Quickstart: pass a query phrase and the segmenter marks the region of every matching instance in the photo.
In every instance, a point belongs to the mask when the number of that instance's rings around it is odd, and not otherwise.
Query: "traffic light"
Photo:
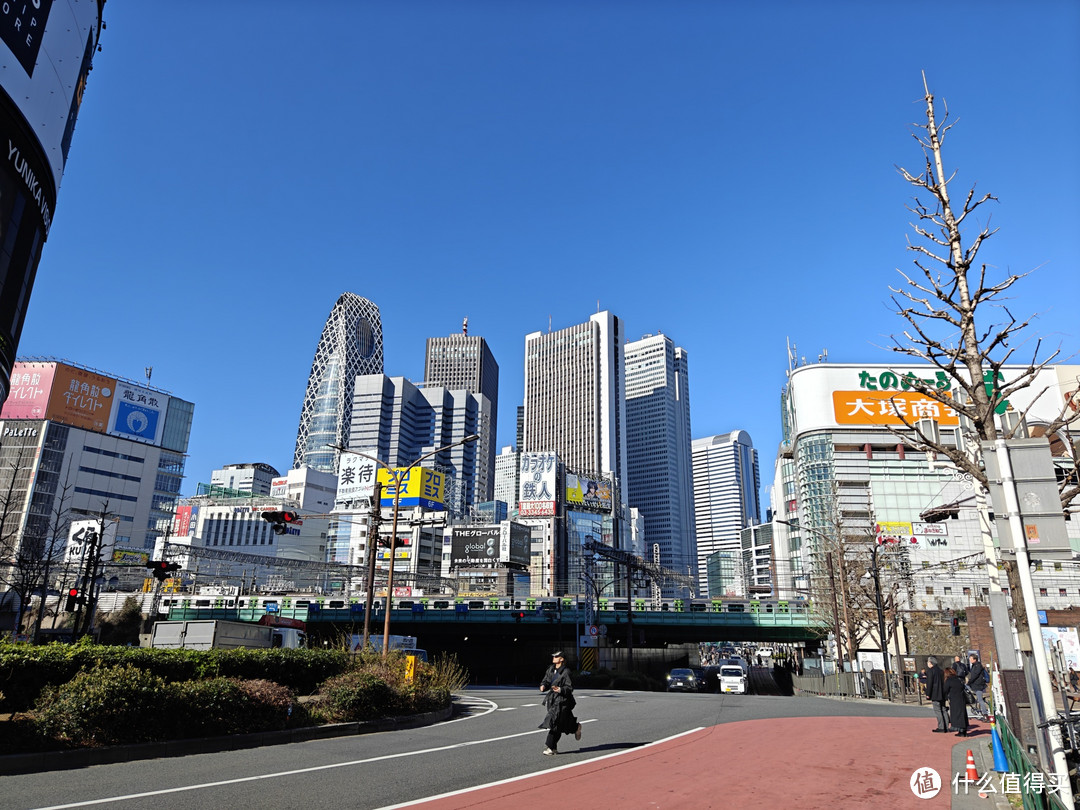
[[[155,578],[160,581],[168,579],[171,573],[179,569],[180,565],[176,562],[170,562],[163,560],[155,560],[147,562],[147,568],[151,570]]]
[[[951,620],[951,634],[954,636],[960,636],[960,619],[954,616]]]
[[[301,523],[297,512],[291,511],[265,511],[261,513],[263,519],[272,524],[272,529],[275,534],[282,535],[286,533],[288,525]]]
[[[524,617],[525,613],[517,610],[514,614],[515,622],[520,623]]]
[[[391,548],[391,539],[388,537],[384,537],[380,536],[378,539],[378,544],[384,548]],[[407,538],[394,538],[393,545],[394,548],[398,548],[409,544]]]
[[[78,588],[70,588],[67,595],[67,599],[65,607],[66,612],[74,612],[79,601],[79,592]]]

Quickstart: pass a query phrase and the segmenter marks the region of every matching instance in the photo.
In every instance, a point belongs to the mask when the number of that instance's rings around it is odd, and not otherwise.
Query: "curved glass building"
[[[347,444],[352,411],[354,386],[356,375],[383,374],[383,350],[381,320],[378,308],[373,302],[352,293],[343,293],[327,318],[314,358],[300,416],[293,468],[306,466],[334,474],[337,470],[337,453],[326,446]]]

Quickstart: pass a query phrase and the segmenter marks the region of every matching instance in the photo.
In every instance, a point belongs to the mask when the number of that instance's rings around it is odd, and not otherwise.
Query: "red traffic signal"
[[[80,595],[79,589],[75,587],[68,589],[65,607],[66,612],[74,612],[77,605],[85,604],[85,597]]]
[[[160,581],[167,579],[171,573],[179,569],[180,565],[176,562],[170,562],[162,560],[147,561],[146,567],[151,570],[154,577]]]
[[[272,530],[277,534],[282,535],[287,532],[287,525],[294,524],[298,525],[302,523],[297,512],[291,511],[263,511],[261,515],[263,519],[272,524]]]

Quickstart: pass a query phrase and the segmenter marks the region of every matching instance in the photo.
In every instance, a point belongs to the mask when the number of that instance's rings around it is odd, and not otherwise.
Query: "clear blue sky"
[[[371,298],[383,312],[386,373],[421,380],[425,337],[456,332],[467,315],[471,334],[486,336],[501,368],[499,445],[514,443],[514,409],[522,401],[524,334],[583,322],[599,306],[622,316],[632,337],[662,330],[689,351],[693,435],[748,430],[761,455],[763,484],[771,478],[789,337],[811,361],[826,347],[833,362],[876,362],[901,323],[888,309],[888,287],[913,257],[905,250],[910,192],[894,167],[922,165],[910,124],[923,119],[921,70],[956,118],[945,157],[958,172],[954,195],[971,183],[1001,198],[991,221],[1002,230],[980,254],[1002,272],[1038,270],[1016,288],[1015,314],[1041,313],[1034,329],[1071,356],[1078,351],[1080,272],[1080,4],[1073,2],[679,2],[672,0],[475,1],[161,2],[110,3],[20,346],[20,355],[62,357],[139,381],[150,364],[155,384],[196,403],[184,495],[222,464],[257,460],[288,469],[310,363],[326,316],[343,290]]]

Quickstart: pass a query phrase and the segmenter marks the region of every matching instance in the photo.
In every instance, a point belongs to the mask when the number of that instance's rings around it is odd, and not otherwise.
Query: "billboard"
[[[393,507],[399,478],[401,482],[400,506],[411,507],[419,506],[425,508],[440,511],[444,510],[444,497],[447,475],[428,468],[414,467],[412,468],[397,468],[392,472],[380,467],[378,471],[378,481],[382,484],[381,505],[385,507]]]
[[[377,467],[373,460],[351,453],[341,453],[339,461],[338,484],[335,506],[346,506],[357,500],[373,498]]]
[[[112,409],[109,421],[109,434],[128,439],[159,445],[165,421],[165,414],[169,399],[168,395],[123,382],[116,381]]]
[[[565,502],[570,506],[605,511],[611,511],[612,501],[612,486],[610,481],[585,478],[567,472],[565,490]]]
[[[557,457],[554,452],[522,453],[521,460],[518,511],[520,516],[552,516],[556,514],[556,497]]]
[[[69,530],[69,535],[64,557],[65,564],[80,564],[85,563],[84,555],[86,554],[88,545],[95,540],[99,529],[99,521],[95,520],[72,521]],[[111,559],[116,539],[116,522],[106,524],[104,536],[99,547],[99,559],[104,561]]]
[[[45,419],[56,364],[52,362],[15,362],[11,376],[8,397],[0,411],[0,419]]]
[[[501,528],[498,524],[485,526],[453,527],[452,534],[450,568],[463,567],[495,567],[500,558],[501,536]]]
[[[177,508],[174,530],[174,536],[179,537],[184,537],[193,536],[196,531],[199,506],[181,506]]]
[[[111,411],[116,381],[91,371],[74,367],[63,363],[56,363],[53,385],[45,418],[95,432],[105,433]]]
[[[280,477],[272,479],[270,493],[271,497],[284,497],[287,495],[288,485],[288,477]]]
[[[531,529],[526,525],[508,521],[500,523],[500,535],[499,562],[508,566],[520,568],[528,568],[531,560]]]

